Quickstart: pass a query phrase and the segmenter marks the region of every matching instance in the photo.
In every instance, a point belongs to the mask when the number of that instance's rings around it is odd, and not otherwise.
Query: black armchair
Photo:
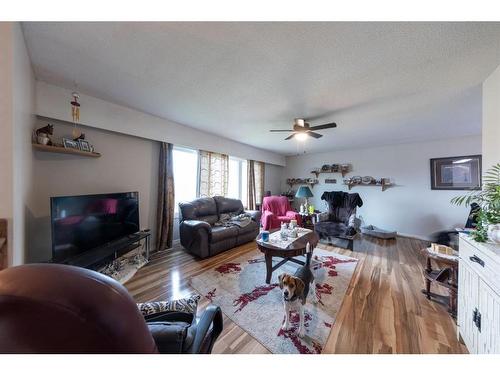
[[[360,207],[364,204],[358,193],[348,193],[340,191],[324,192],[321,198],[327,203],[328,211],[316,215],[316,222],[313,229],[318,233],[320,239],[331,241],[332,238],[338,238],[350,240],[349,247],[352,251],[352,237],[356,234],[359,227],[359,220],[356,216],[356,207]]]

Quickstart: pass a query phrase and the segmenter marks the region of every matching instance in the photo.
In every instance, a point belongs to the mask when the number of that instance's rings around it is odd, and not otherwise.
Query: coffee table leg
[[[272,273],[272,256],[267,254],[265,255],[266,267],[266,272],[267,270],[266,277],[266,283],[269,284],[270,284]]]

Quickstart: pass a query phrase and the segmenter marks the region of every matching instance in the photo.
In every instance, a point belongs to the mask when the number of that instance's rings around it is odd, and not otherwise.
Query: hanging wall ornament
[[[78,93],[77,92],[73,92],[72,95],[72,99],[71,103],[72,109],[72,118],[74,123],[79,122],[80,118],[80,106],[81,106],[78,100],[80,97]]]
[[[72,99],[70,103],[71,105],[71,112],[74,125],[74,128],[72,133],[73,137],[74,138],[78,138],[81,134],[81,132],[76,129],[76,123],[79,122],[80,118],[80,104],[78,101],[80,97],[80,95],[76,92],[74,92],[70,95],[72,95]]]

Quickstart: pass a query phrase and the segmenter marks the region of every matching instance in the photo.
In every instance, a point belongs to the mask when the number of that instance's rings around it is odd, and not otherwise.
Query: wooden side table
[[[301,217],[302,223],[302,227],[309,229],[314,230],[314,226],[316,218],[316,213],[311,214],[307,213],[308,214],[303,214],[299,213]]]
[[[432,252],[426,248],[421,250],[422,253],[426,259],[426,267],[423,273],[425,280],[425,287],[422,291],[427,297],[428,299],[432,299],[439,303],[446,304],[448,307],[448,311],[452,317],[456,318],[457,310],[458,276],[458,257],[454,256],[442,256],[439,254]],[[447,289],[449,294],[448,296],[438,294],[431,292],[431,288],[432,282]],[[432,260],[442,269],[432,269]]]

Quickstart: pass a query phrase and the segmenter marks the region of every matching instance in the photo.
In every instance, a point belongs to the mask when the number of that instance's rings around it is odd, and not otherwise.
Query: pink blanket
[[[278,228],[280,228],[281,222],[288,223],[293,219],[297,220],[298,225],[301,225],[301,217],[297,212],[293,211],[291,207],[287,197],[283,196],[271,196],[267,197],[264,197],[263,201],[262,210],[263,214],[261,220],[264,230],[268,230]]]

